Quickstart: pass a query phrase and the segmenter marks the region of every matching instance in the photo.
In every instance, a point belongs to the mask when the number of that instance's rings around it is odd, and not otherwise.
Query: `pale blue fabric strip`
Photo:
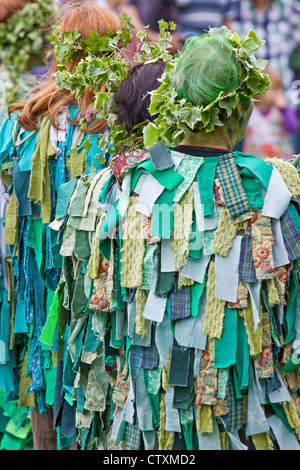
[[[153,210],[153,206],[155,202],[165,189],[163,185],[158,182],[150,173],[146,179],[139,196],[138,201],[135,208],[137,212],[141,213],[149,217]]]
[[[272,251],[274,268],[280,267],[289,264],[289,259],[288,254],[286,250],[282,233],[281,228],[281,222],[277,219],[271,219],[271,224],[273,239]]]
[[[248,447],[244,444],[241,441],[237,429],[236,431],[230,432],[228,432],[228,435],[230,443],[229,445],[231,450],[235,450],[242,451],[248,450]]]
[[[131,347],[129,351],[129,373],[130,387],[128,395],[124,407],[124,421],[128,422],[133,425],[135,413],[135,391],[136,381],[138,376],[141,369],[142,359],[142,354],[140,348],[133,348]]]
[[[269,183],[268,187],[264,196],[264,205],[262,209],[262,215],[268,217],[279,219],[283,215],[286,210],[291,199],[291,194],[278,170],[274,166]]]
[[[178,410],[173,407],[174,392],[174,388],[167,388],[166,391],[165,395],[166,417],[166,422],[165,427],[166,431],[175,432],[181,432],[180,418]]]
[[[120,200],[121,190],[117,182],[115,182],[110,189],[107,194],[104,202],[102,205],[99,201],[98,203],[99,205],[103,210],[104,211],[108,212],[115,203],[116,201]]]
[[[213,432],[211,433],[197,433],[199,445],[199,450],[214,451],[220,451],[221,449],[220,435],[218,425],[215,418],[213,416]]]
[[[219,417],[218,420],[224,427],[227,433],[229,438],[230,450],[248,450],[248,447],[242,443],[240,439],[238,434],[238,430],[232,432],[228,432],[226,428],[226,425],[222,417]]]
[[[123,219],[126,213],[129,203],[130,196],[131,180],[131,173],[127,173],[129,174],[126,174],[122,182],[122,191],[119,200],[119,207],[118,205],[119,210],[119,214],[122,219]]]
[[[268,417],[268,422],[274,434],[279,446],[280,450],[300,450],[299,444],[295,435],[290,431],[288,429],[280,418],[276,415],[271,415],[273,416]]]
[[[199,309],[198,316],[195,318],[189,317],[175,322],[175,338],[179,345],[183,347],[189,347],[201,350],[203,350],[206,348],[207,336],[203,329],[203,324],[205,312],[206,296],[206,292],[204,292],[200,300],[199,305]]]
[[[199,374],[200,368],[200,364],[202,356],[203,350],[197,349],[195,350],[194,365],[194,377],[198,376]]]
[[[111,439],[115,444],[119,444],[121,435],[123,419],[124,409],[119,407],[117,410],[115,415],[114,416],[112,428]]]
[[[161,272],[173,272],[175,271],[174,266],[174,255],[172,249],[171,244],[169,239],[162,239],[161,244]]]
[[[132,338],[132,344],[136,346],[150,347],[151,345],[151,324],[149,321],[148,328],[148,335],[146,336],[138,335],[135,330],[136,310],[136,297],[134,297],[132,301],[133,302],[128,303],[127,306],[127,316],[128,320],[127,325],[127,333],[130,338]]]
[[[198,182],[194,182],[193,184],[194,204],[194,208],[196,219],[198,229],[200,232],[204,231],[204,221],[203,208],[201,203],[201,199]]]
[[[141,368],[137,377],[136,384],[135,392],[136,402],[136,409],[139,427],[140,427],[141,431],[152,431],[154,430],[152,413],[150,403],[145,384],[144,378],[144,374],[142,368]]]
[[[276,372],[281,385],[280,388],[279,388],[268,393],[268,397],[271,403],[281,403],[290,401],[290,395],[282,378],[281,375],[276,367],[275,368]]]
[[[242,236],[237,235],[234,240],[231,248],[227,256],[223,257],[217,254],[215,256],[215,266],[216,276],[215,285],[216,283],[215,292],[215,297],[226,301],[235,303],[237,301],[237,297],[239,278],[239,274],[238,270],[241,247]]]
[[[165,313],[162,322],[156,326],[155,338],[155,342],[158,349],[161,364],[167,366],[169,359],[169,353],[173,343],[173,335],[170,324],[170,320],[166,311]]]
[[[255,374],[253,361],[250,362],[249,373],[248,400],[247,418],[246,433],[247,436],[251,436],[257,434],[269,431],[269,425],[262,408],[260,403],[259,396],[259,392],[255,378]]]
[[[146,451],[155,449],[156,437],[157,433],[153,430],[154,431],[142,431],[144,446]]]
[[[166,307],[167,297],[164,298],[156,296],[155,292],[157,280],[157,276],[158,264],[157,256],[155,256],[153,262],[153,270],[151,282],[151,286],[143,313],[143,317],[154,322],[161,323],[163,319]]]
[[[201,284],[203,284],[206,271],[208,265],[211,258],[211,256],[207,256],[202,253],[201,251],[201,255],[199,259],[196,259],[188,258],[185,265],[182,270],[182,275],[187,278],[195,281]]]
[[[143,172],[139,178],[137,183],[134,189],[134,193],[138,195],[140,195],[141,192],[144,184],[147,178],[148,174],[144,172]]]

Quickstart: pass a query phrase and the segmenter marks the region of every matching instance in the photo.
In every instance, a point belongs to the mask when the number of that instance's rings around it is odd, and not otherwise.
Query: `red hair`
[[[58,70],[57,65],[57,61],[53,58],[52,66],[45,79],[38,84],[31,92],[32,96],[28,101],[20,101],[19,103],[11,104],[8,109],[9,114],[20,111],[18,119],[21,126],[27,130],[31,130],[36,129],[36,121],[45,115],[49,114],[51,124],[56,127],[55,116],[59,109],[75,100],[76,92],[71,92],[65,89],[57,89],[55,77],[52,75]],[[92,2],[88,2],[76,4],[73,3],[64,9],[64,13],[60,22],[62,32],[66,32],[77,28],[83,40],[88,38],[91,30],[95,33],[102,35],[107,35],[110,28],[114,33],[119,29],[120,25],[119,19],[109,10],[98,6]],[[84,94],[77,101],[81,118],[85,114],[87,109],[93,101],[97,90],[91,90],[87,87]],[[102,132],[107,128],[107,124],[105,120],[99,120],[84,130],[87,132]],[[79,51],[72,59],[68,67],[71,73],[74,73],[77,65],[86,55],[83,51]],[[78,118],[74,123],[78,124],[80,118]]]

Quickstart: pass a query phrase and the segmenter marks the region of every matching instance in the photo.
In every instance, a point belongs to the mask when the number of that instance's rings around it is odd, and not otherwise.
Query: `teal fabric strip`
[[[173,191],[184,179],[184,177],[180,175],[172,168],[160,171],[156,170],[151,160],[148,160],[138,165],[137,170],[141,171],[143,169],[150,173],[160,184],[170,191]]]
[[[35,151],[36,144],[38,135],[38,132],[36,132],[31,136],[33,137],[29,137],[33,132],[32,130],[28,130],[30,131],[25,131],[22,135],[22,140],[26,139],[28,136],[29,138],[21,145],[17,147],[17,150],[20,155],[19,166],[19,168],[21,172],[30,171],[32,166],[32,157]]]
[[[5,119],[1,127],[0,132],[0,164],[9,156],[10,150],[13,144],[13,131],[15,123],[17,119],[17,114],[13,114],[10,118]],[[18,128],[17,131],[21,130],[19,125],[18,124]],[[1,165],[0,168],[1,170]]]
[[[170,238],[173,227],[174,221],[174,216],[173,201],[175,193],[175,190],[171,191],[165,189],[161,195],[157,199],[153,207],[153,213],[151,230],[151,234],[157,236],[164,238]]]
[[[111,312],[111,328],[110,345],[114,348],[118,348],[116,349],[122,348],[123,344],[123,339],[116,340],[116,310]]]
[[[106,181],[103,186],[99,196],[99,202],[102,204],[104,204],[108,190],[109,190],[110,186],[115,179],[114,174],[110,174],[112,175]]]
[[[297,294],[299,286],[299,282],[296,274],[292,269],[290,276],[289,289],[289,297],[286,311],[287,333],[285,339],[285,345],[291,342],[295,339],[296,335],[295,328],[295,323],[297,304]]]
[[[205,275],[203,285],[195,281],[193,285],[191,287],[191,315],[194,319],[198,316],[199,308],[199,303],[206,286],[206,272]]]
[[[125,337],[126,347],[126,353],[125,353],[127,369],[126,378],[125,376],[124,381],[126,381],[129,375],[129,351],[133,341],[133,339],[128,336]]]
[[[28,333],[28,326],[26,320],[26,315],[25,302],[17,302],[15,313],[14,333],[16,334],[23,333]]]
[[[200,232],[198,228],[197,220],[195,211],[193,211],[192,227],[191,231],[191,235],[189,247],[189,258],[198,259],[200,259],[201,255],[201,252],[203,244],[203,233]]]
[[[215,176],[216,168],[218,161],[218,157],[206,157],[202,159],[205,160],[197,172],[197,178],[199,189],[201,202],[203,209],[203,213],[204,217],[213,217],[213,188]]]
[[[237,370],[236,366],[233,366],[233,380],[235,393],[236,399],[241,400],[239,399],[243,399],[243,397],[240,386],[239,381],[237,374]]]
[[[242,390],[246,389],[248,386],[249,371],[250,359],[250,349],[248,343],[248,337],[244,323],[244,319],[237,315],[237,356],[236,367],[239,389]]]
[[[247,168],[255,177],[266,190],[268,186],[271,176],[273,170],[273,166],[267,163],[263,160],[253,155],[249,154],[245,154],[241,152],[234,152],[235,160],[237,165],[241,168]]]
[[[259,182],[247,168],[243,168],[240,174],[242,182],[242,185],[245,191],[248,200],[252,209],[259,209],[263,207],[264,203],[264,198],[263,198],[261,186]]]
[[[102,225],[99,236],[99,249],[102,254],[108,261],[110,260],[111,244],[111,237],[113,231],[119,223],[119,219],[118,202],[120,201],[116,201],[107,214],[105,219]]]
[[[226,305],[225,309],[225,313],[223,321],[223,327],[222,334],[220,339],[215,338],[215,368],[226,368],[236,363],[237,343],[237,309],[231,309]]]
[[[39,340],[43,343],[49,346],[52,346],[57,325],[58,319],[59,310],[60,302],[61,297],[63,294],[65,283],[64,281],[60,281],[56,291],[52,291],[48,290],[48,296],[47,296],[49,311],[46,322],[44,326]]]
[[[147,395],[148,396],[151,409],[154,427],[155,429],[159,428],[160,424],[160,390],[156,393],[150,393],[149,388],[149,383],[151,382],[151,378],[149,376],[149,370],[145,369],[143,369],[144,379],[146,387]]]

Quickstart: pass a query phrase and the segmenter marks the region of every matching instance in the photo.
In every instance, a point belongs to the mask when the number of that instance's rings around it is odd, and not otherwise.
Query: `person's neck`
[[[231,151],[233,150],[233,146],[231,143],[229,138],[221,132],[214,131],[213,133],[207,134],[203,132],[199,132],[195,133],[188,131],[184,139],[181,143],[181,145],[192,146],[204,147],[215,148]]]

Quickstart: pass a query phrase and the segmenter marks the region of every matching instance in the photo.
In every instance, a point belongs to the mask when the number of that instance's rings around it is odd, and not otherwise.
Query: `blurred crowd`
[[[201,35],[210,28],[225,25],[242,37],[246,36],[252,28],[258,37],[266,41],[259,53],[259,57],[270,61],[266,72],[270,74],[273,85],[267,94],[256,102],[246,137],[237,149],[249,153],[253,153],[258,156],[275,156],[287,160],[295,154],[300,153],[299,110],[300,46],[300,0],[294,0],[150,0],[92,0],[101,6],[108,8],[117,14],[124,12],[131,18],[131,22],[135,26],[130,51],[135,52],[138,42],[135,33],[148,25],[148,36],[154,41],[158,39],[158,20],[174,21],[178,25],[173,35],[171,52],[175,53],[182,48],[187,38],[194,35]],[[16,10],[22,8],[28,0],[0,0],[0,21],[3,21]],[[75,0],[54,0],[59,4],[71,2]]]

